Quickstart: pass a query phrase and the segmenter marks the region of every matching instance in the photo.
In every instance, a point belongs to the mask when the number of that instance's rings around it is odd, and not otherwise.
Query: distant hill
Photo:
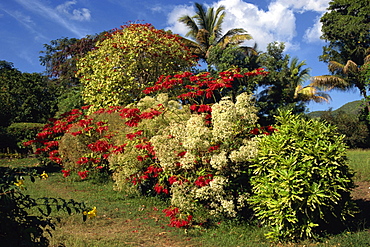
[[[357,115],[361,109],[362,102],[361,100],[357,100],[357,101],[350,102],[345,104],[339,108],[335,110],[331,111],[334,115],[342,111],[350,115]],[[324,111],[315,111],[308,113],[307,116],[314,118],[320,117]]]

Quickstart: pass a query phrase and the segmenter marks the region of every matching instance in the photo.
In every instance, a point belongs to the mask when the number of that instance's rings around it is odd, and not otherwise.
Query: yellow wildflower
[[[16,181],[18,182],[14,182],[14,186],[15,185],[21,188],[24,188],[24,180],[22,179],[18,180]]]
[[[94,206],[92,210],[88,212],[84,211],[83,214],[88,216],[89,219],[91,219],[95,217],[96,217],[97,213],[96,206],[95,208]]]
[[[48,174],[44,173],[46,172],[44,170],[43,173],[40,175],[41,179],[47,179],[48,178]]]

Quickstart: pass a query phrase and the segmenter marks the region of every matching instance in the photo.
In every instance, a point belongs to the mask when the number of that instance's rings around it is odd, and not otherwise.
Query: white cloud
[[[322,42],[322,41],[320,38],[320,37],[322,34],[321,30],[322,26],[322,24],[320,21],[320,17],[316,19],[316,21],[312,27],[308,28],[305,32],[304,39],[305,37],[305,42],[309,43]]]
[[[287,49],[295,50],[299,48],[299,44],[292,40],[296,35],[296,21],[295,12],[301,13],[307,11],[313,11],[322,14],[326,9],[330,0],[279,0],[271,1],[266,10],[261,9],[256,5],[240,0],[220,0],[210,5],[216,8],[221,5],[225,6],[226,16],[223,25],[223,32],[233,28],[244,28],[248,33],[252,35],[253,40],[246,43],[248,46],[257,43],[259,50],[265,50],[268,43],[275,41],[281,42],[285,42]],[[169,29],[178,34],[185,35],[188,31],[184,24],[177,21],[180,16],[187,15],[192,16],[195,14],[193,5],[187,6],[178,6],[173,9],[168,16]],[[321,35],[317,33],[318,28],[317,19],[315,24],[306,32],[308,41],[313,41]]]
[[[162,12],[163,11],[163,7],[159,6],[154,6],[149,9],[153,12]]]
[[[90,10],[86,9],[88,8],[74,9],[71,12],[71,7],[77,3],[76,1],[68,1],[63,4],[58,5],[56,8],[57,11],[63,14],[69,18],[73,20],[82,21],[88,21],[91,19]]]
[[[170,29],[175,33],[185,36],[188,31],[187,27],[183,24],[178,21],[178,18],[185,15],[193,16],[195,14],[192,4],[191,6],[181,5],[177,5],[179,6],[175,6],[173,10],[168,14],[168,19],[167,21],[170,26],[164,29]]]
[[[48,6],[41,1],[39,0],[35,0],[31,1],[27,0],[16,0],[19,4],[31,11],[54,22],[55,22],[67,29],[71,32],[75,34],[78,38],[82,37],[86,35],[87,31],[76,26],[73,22],[69,21],[64,17],[58,13],[55,9]]]
[[[292,8],[299,12],[312,11],[318,12],[322,12],[326,11],[327,6],[328,7],[330,0],[275,0],[275,2],[277,2],[281,4],[290,8]]]
[[[5,10],[4,8],[4,11],[15,19],[22,25],[28,29],[34,36],[34,39],[37,40],[45,40],[47,39],[42,33],[38,32],[35,24],[32,20],[30,16],[26,15],[19,11],[15,11]]]

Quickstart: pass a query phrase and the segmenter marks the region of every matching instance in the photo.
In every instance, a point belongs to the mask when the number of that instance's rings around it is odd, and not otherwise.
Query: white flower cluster
[[[212,120],[213,126],[212,135],[215,142],[222,142],[227,141],[235,135],[236,127],[237,129],[238,118],[235,106],[228,98],[223,98],[220,102],[213,105],[212,108]]]
[[[205,151],[210,147],[210,142],[209,142],[211,135],[209,128],[205,126],[204,116],[200,115],[194,115],[187,121],[186,128],[186,133],[184,137],[183,145],[186,150],[198,152]]]
[[[178,137],[166,135],[156,135],[150,139],[150,141],[154,147],[157,159],[160,161],[160,164],[164,171],[168,171],[173,172],[176,168],[176,163],[179,162],[180,158],[177,154],[182,151],[181,148],[180,142],[181,142]]]
[[[257,142],[254,138],[250,140],[244,139],[243,142],[244,145],[240,146],[239,149],[231,151],[230,156],[229,154],[229,159],[233,162],[237,163],[242,162],[246,162],[244,161],[249,160],[256,157],[258,149],[257,150],[258,146]]]
[[[254,125],[257,121],[257,114],[256,116],[257,109],[253,106],[252,97],[246,93],[242,93],[235,99],[237,100],[235,104],[227,97],[223,98],[220,102],[213,105],[212,108],[212,116],[213,128],[212,132],[213,138],[215,142],[223,142],[232,140],[243,128]]]
[[[227,157],[227,153],[224,151],[219,152],[221,153],[217,153],[213,155],[212,155],[210,163],[213,169],[214,168],[216,170],[222,170],[229,165],[230,161]]]
[[[257,150],[257,141],[248,137],[244,133],[254,126],[257,120],[256,109],[253,105],[251,96],[247,94],[238,95],[236,104],[226,97],[212,106],[212,127],[206,126],[204,116],[196,114],[191,115],[187,109],[176,106],[170,107],[170,102],[165,105],[168,100],[165,95],[158,96],[156,100],[146,98],[139,107],[149,107],[160,102],[166,107],[166,122],[159,117],[155,121],[164,123],[152,123],[149,119],[146,128],[156,126],[150,133],[155,133],[149,137],[158,161],[166,176],[175,176],[183,178],[182,182],[176,182],[171,185],[171,205],[178,207],[183,211],[188,213],[198,210],[200,206],[210,214],[216,216],[222,216],[235,217],[240,210],[246,206],[246,199],[248,195],[242,190],[235,192],[228,191],[229,187],[235,183],[234,179],[242,174],[248,167],[248,160],[255,157]],[[115,163],[121,163],[114,178],[122,182],[125,176],[127,177],[140,168],[140,164],[136,162],[136,154],[127,152],[121,157],[116,157]],[[212,180],[201,187],[194,182],[202,176]],[[212,173],[213,178],[205,176]]]
[[[197,209],[198,205],[196,204],[194,191],[194,187],[193,185],[188,183],[183,183],[181,184],[177,182],[171,186],[171,194],[172,192],[171,201],[171,205],[175,206],[181,209],[181,211],[187,212],[191,212]]]
[[[258,119],[257,114],[257,109],[254,105],[252,95],[246,93],[242,93],[236,97],[236,101],[235,105],[236,109],[238,115],[242,121],[242,125],[252,126],[256,124]]]

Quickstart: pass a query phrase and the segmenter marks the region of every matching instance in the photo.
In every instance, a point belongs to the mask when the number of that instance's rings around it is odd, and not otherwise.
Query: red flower
[[[83,172],[79,171],[78,174],[79,175],[81,179],[86,179],[88,176],[88,171],[81,171]]]
[[[108,130],[108,126],[98,126],[100,127],[96,128],[96,131],[100,134],[102,134],[102,132]]]
[[[137,156],[137,160],[140,161],[144,161],[144,157],[140,156]]]
[[[171,185],[175,183],[176,182],[178,182],[178,180],[176,176],[171,176],[168,180],[169,184]]]
[[[94,143],[89,144],[88,147],[88,148],[94,152],[100,152],[102,153],[107,152],[110,150],[108,149],[112,147],[113,146],[106,141],[104,139],[103,141],[99,140]]]
[[[195,182],[193,183],[196,185],[200,187],[202,187],[208,185],[212,180],[213,175],[211,174],[209,174],[205,176],[199,176]]]
[[[89,162],[89,158],[85,157],[80,157],[78,161],[77,160],[77,164],[81,165]]]
[[[24,142],[23,145],[27,147],[28,146],[29,146],[37,141],[35,140],[29,140],[31,141]]]
[[[214,145],[216,146],[212,146],[208,148],[208,151],[211,152],[219,149],[220,146],[218,145]]]
[[[258,135],[259,133],[259,129],[258,128],[255,128],[249,132],[254,135]]]
[[[187,152],[188,151],[184,151],[179,153],[178,152],[177,156],[182,157],[184,157]]]
[[[154,187],[154,189],[158,195],[159,194],[162,192],[166,194],[167,194],[169,193],[168,189],[165,188],[157,183]]]
[[[208,105],[200,105],[198,111],[198,112],[202,113],[200,112],[211,112],[212,110],[212,108]]]
[[[82,133],[81,129],[80,131],[70,133],[74,136],[76,136],[82,134]]]
[[[67,177],[70,176],[70,170],[62,170],[63,176],[63,177]]]

